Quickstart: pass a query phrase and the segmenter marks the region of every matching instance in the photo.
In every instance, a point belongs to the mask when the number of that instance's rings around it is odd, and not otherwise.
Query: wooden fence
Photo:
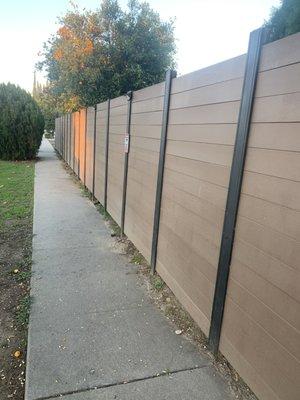
[[[125,233],[167,284],[207,336],[214,351],[218,348],[261,400],[298,400],[300,392],[300,156],[300,32],[261,47],[261,31],[255,31],[250,41],[248,55],[243,55],[177,78],[168,73],[168,81],[57,118],[55,132],[55,147],[85,185],[119,225],[123,223]]]

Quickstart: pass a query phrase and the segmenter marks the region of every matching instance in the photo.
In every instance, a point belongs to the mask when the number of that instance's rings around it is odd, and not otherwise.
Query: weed
[[[19,283],[20,282],[26,281],[30,279],[32,274],[31,271],[22,271],[17,274],[16,275],[16,279]]]
[[[137,264],[139,265],[143,264],[144,260],[145,260],[141,253],[137,251],[136,251],[132,258],[130,262],[133,264]]]
[[[29,295],[25,295],[21,300],[18,307],[16,315],[16,318],[17,322],[19,325],[27,327],[29,321],[29,317],[31,302],[31,298]]]
[[[165,285],[165,282],[157,275],[153,275],[155,276],[151,276],[150,279],[152,286],[158,291],[162,290]]]

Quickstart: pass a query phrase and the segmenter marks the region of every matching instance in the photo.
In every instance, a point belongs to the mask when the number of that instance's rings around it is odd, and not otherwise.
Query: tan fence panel
[[[121,219],[122,198],[123,188],[124,162],[124,136],[126,131],[127,111],[127,101],[126,96],[121,96],[110,101],[110,107],[109,141],[108,172],[107,203],[107,210],[114,220],[120,225]]]
[[[151,245],[152,238],[154,211],[156,187],[162,117],[164,86],[164,82],[135,92],[133,93],[130,147],[128,169],[128,180],[125,219],[125,232],[130,239],[142,253],[146,259],[150,262]]]
[[[86,109],[81,109],[79,112],[79,177],[82,182],[84,182],[85,178],[85,156],[86,136]]]
[[[294,400],[299,397],[300,389],[300,262],[300,75],[300,33],[267,45],[263,48],[260,72],[258,80],[243,183],[234,245],[220,346],[221,351],[261,400]]]
[[[300,45],[300,33],[263,46],[261,58],[236,229],[220,345],[220,350],[232,365],[261,400],[297,400],[300,392],[300,272]],[[173,79],[171,95],[157,259],[157,271],[207,336],[209,331],[220,245],[245,67],[246,56],[242,55],[198,71]],[[150,263],[164,92],[164,82],[133,93],[125,223],[125,233]],[[95,197],[104,205],[106,136],[108,101],[97,105],[95,155],[94,163],[94,109],[82,110],[73,114],[66,125],[64,116],[55,120],[55,146],[92,191],[93,163],[95,167]],[[124,95],[110,102],[107,210],[119,225],[121,220],[124,165],[124,135],[126,131],[128,102]]]
[[[87,110],[87,119],[86,124],[87,122],[86,131],[86,159],[85,180],[85,184],[88,189],[92,192],[93,188],[93,175],[94,153],[94,126],[95,112],[95,108],[93,107],[88,107]]]
[[[79,126],[80,116],[79,111],[73,113],[74,129],[74,171],[78,176],[79,174],[79,143],[80,145]]]
[[[210,321],[224,214],[240,100],[245,63],[245,56],[241,56],[202,70],[174,79],[172,85],[164,177],[164,182],[158,247],[157,270],[181,302],[197,322],[206,335],[209,331]]]
[[[107,111],[107,101],[97,105],[96,128],[96,138],[95,161],[95,196],[99,202],[103,205],[104,203],[104,196],[105,174],[105,159],[106,137]]]

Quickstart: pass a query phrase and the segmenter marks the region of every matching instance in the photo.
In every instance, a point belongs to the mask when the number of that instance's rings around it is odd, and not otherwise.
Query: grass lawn
[[[0,285],[1,289],[0,294],[0,399],[10,398],[20,400],[24,398],[25,367],[26,356],[27,328],[30,302],[29,291],[31,260],[32,238],[33,197],[34,175],[34,161],[22,162],[16,162],[0,161]]]

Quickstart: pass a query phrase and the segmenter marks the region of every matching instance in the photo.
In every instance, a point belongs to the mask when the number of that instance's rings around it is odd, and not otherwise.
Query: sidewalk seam
[[[90,387],[92,388],[86,388],[54,394],[49,396],[45,396],[32,399],[33,400],[49,400],[59,398],[66,396],[80,393],[89,392],[96,390],[108,388],[112,387],[125,385],[129,384],[148,380],[171,375],[183,372],[192,371],[207,368],[211,366],[211,364],[206,365],[198,366],[181,369],[175,370],[169,372],[165,372],[152,375],[141,378],[137,378],[127,381],[122,381],[106,384]]]

